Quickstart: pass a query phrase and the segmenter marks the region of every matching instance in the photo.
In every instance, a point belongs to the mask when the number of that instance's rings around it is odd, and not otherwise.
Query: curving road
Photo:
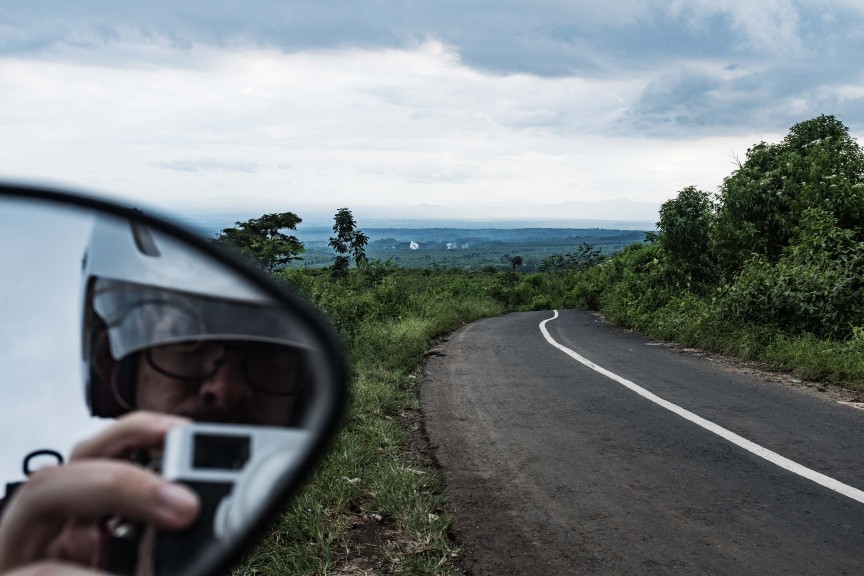
[[[747,374],[701,356],[679,352],[618,328],[587,311],[565,311],[552,321],[553,312],[518,313],[472,323],[451,335],[428,361],[421,395],[427,430],[443,472],[455,519],[454,532],[464,551],[464,565],[474,576],[520,574],[864,574],[864,411]]]

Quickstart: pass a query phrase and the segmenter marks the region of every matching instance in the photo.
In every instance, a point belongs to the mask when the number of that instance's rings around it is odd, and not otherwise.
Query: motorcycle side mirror
[[[338,425],[346,400],[346,364],[337,340],[327,322],[304,298],[233,254],[212,245],[209,240],[164,219],[91,196],[50,188],[0,184],[0,359],[3,400],[0,404],[0,481],[24,481],[21,464],[34,451],[51,449],[68,458],[74,445],[105,428],[124,413],[144,409],[186,415],[196,423],[170,431],[163,452],[150,463],[164,476],[191,486],[200,496],[203,511],[190,530],[156,534],[152,560],[155,574],[200,575],[226,573],[259,536],[313,468]],[[213,381],[214,391],[204,399],[204,383]]]

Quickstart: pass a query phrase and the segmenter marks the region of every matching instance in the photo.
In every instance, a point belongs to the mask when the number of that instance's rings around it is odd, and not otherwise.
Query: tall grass
[[[415,444],[423,442],[417,392],[421,377],[419,369],[433,340],[467,322],[506,311],[505,305],[491,296],[496,274],[396,270],[371,280],[355,269],[346,281],[331,282],[325,272],[308,272],[300,279],[297,271],[288,272],[292,280],[324,308],[346,342],[353,374],[350,405],[344,426],[338,434],[326,459],[259,545],[235,570],[235,575],[272,574],[336,575],[380,573],[422,575],[461,575],[455,560],[460,555],[449,537],[451,518],[447,513],[439,476]]]

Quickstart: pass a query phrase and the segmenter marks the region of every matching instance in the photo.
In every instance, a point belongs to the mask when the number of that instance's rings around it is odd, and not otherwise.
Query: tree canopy
[[[837,118],[823,115],[794,125],[782,141],[774,144],[759,143],[747,151],[746,157],[724,181],[715,199],[690,185],[662,205],[654,244],[620,253],[606,272],[627,305],[620,307],[624,315],[637,308],[649,311],[686,309],[690,305],[684,296],[711,298],[706,314],[715,314],[730,328],[749,323],[776,328],[792,334],[807,333],[821,338],[844,339],[864,325],[864,151]]]
[[[712,264],[709,255],[709,238],[714,212],[714,206],[709,194],[692,186],[688,186],[680,191],[677,197],[665,203],[660,207],[657,240],[680,271],[693,280],[701,282],[711,279],[712,274]]]
[[[356,228],[356,222],[349,208],[339,208],[334,218],[334,224],[332,228],[335,236],[329,238],[328,245],[338,253],[332,268],[334,277],[344,277],[347,272],[350,260],[348,253],[357,266],[366,261],[365,247],[368,242],[368,236]]]
[[[299,255],[305,250],[302,243],[296,236],[283,234],[281,230],[295,230],[302,219],[292,212],[268,214],[242,222],[236,222],[234,227],[223,229],[212,242],[221,245],[229,246],[239,250],[241,254],[251,257],[255,260],[265,269],[272,272],[276,267],[285,265],[292,260],[300,259]]]
[[[589,243],[583,241],[577,248],[576,252],[572,253],[569,252],[563,255],[559,254],[555,254],[543,259],[538,267],[541,272],[555,272],[584,269],[601,263],[604,259],[600,249]]]
[[[735,273],[753,254],[765,256],[769,262],[777,262],[785,248],[796,235],[796,229],[805,210],[809,208],[822,208],[833,215],[839,227],[856,230],[856,238],[860,241],[864,224],[864,153],[846,127],[833,116],[824,115],[795,125],[781,143],[773,144],[760,143],[747,151],[745,160],[721,185],[713,242],[717,258],[728,273]]]

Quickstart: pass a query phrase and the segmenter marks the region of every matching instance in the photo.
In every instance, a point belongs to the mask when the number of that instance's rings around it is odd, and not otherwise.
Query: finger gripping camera
[[[185,484],[198,494],[201,504],[199,516],[190,528],[177,532],[163,531],[157,534],[155,556],[156,575],[175,574],[188,567],[215,545],[236,536],[241,528],[260,513],[269,500],[269,495],[279,482],[308,449],[309,433],[300,429],[239,425],[211,424],[193,424],[174,428],[166,436],[162,465],[162,476],[168,480]]]

